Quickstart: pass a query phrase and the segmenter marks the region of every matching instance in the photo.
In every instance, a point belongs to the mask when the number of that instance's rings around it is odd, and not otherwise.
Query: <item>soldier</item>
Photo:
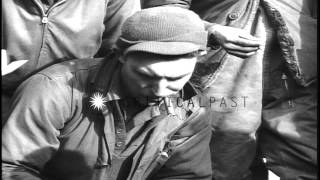
[[[179,8],[169,8],[157,7],[138,12],[126,20],[123,26],[121,35],[117,43],[120,50],[99,59],[85,59],[69,61],[54,65],[34,75],[19,86],[14,96],[14,107],[2,131],[2,143],[3,179],[7,180],[28,179],[65,179],[72,180],[133,179],[137,180],[148,179],[202,179],[211,180],[212,174],[209,145],[211,133],[207,118],[204,109],[195,104],[188,106],[187,100],[199,98],[194,88],[188,81],[194,69],[198,56],[206,50],[207,40],[207,33],[200,18],[193,12]],[[179,106],[171,101],[175,98],[180,98]]]
[[[317,180],[317,110],[317,74],[317,40],[317,1],[299,0],[295,1],[273,0],[173,0],[142,0],[142,8],[164,5],[182,7],[196,12],[203,20],[209,33],[209,39],[208,43],[211,48],[205,58],[197,65],[191,81],[208,97],[215,97],[216,102],[221,102],[222,97],[239,98],[246,97],[246,107],[214,106],[210,109],[213,113],[212,122],[213,138],[211,143],[213,167],[213,175],[215,180],[229,180],[250,179],[249,168],[255,156],[258,128],[260,127],[258,142],[261,154],[266,160],[266,166],[282,179],[290,180],[305,179]]]

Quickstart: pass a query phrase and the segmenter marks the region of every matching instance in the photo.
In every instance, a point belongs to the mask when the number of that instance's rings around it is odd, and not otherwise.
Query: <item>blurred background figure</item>
[[[267,168],[282,179],[290,180],[307,179],[316,179],[317,165],[317,101],[317,62],[316,58],[317,50],[317,0],[298,0],[294,1],[274,0],[206,0],[201,1],[183,0],[141,0],[142,8],[158,6],[176,6],[189,9],[200,15],[210,33],[208,41],[209,50],[207,56],[198,64],[191,81],[208,97],[215,97],[218,102],[223,97],[247,97],[247,103],[245,108],[225,106],[218,106],[210,108],[213,112],[212,123],[213,136],[211,144],[213,175],[215,180],[228,180],[253,179],[249,170],[258,150],[258,155],[264,157]]]
[[[88,58],[95,56],[104,56],[113,45],[120,33],[121,26],[125,19],[141,8],[138,0],[101,0],[103,1],[87,0],[74,1],[68,0],[37,0],[23,1],[7,0],[2,2],[2,22],[1,49],[6,50],[7,58],[7,64],[19,62],[14,71],[2,76],[2,121],[4,121],[9,110],[12,93],[21,82],[35,73],[53,64],[71,59]],[[23,65],[20,60],[26,60]]]
[[[209,144],[211,137],[211,129],[209,125],[209,116],[203,108],[196,104],[189,105],[190,100],[199,102],[200,97],[189,81],[199,56],[206,52],[207,38],[208,34],[199,16],[193,12],[185,9],[173,7],[167,8],[157,7],[143,10],[135,13],[124,22],[120,37],[117,43],[118,50],[102,58],[78,59],[56,64],[47,68],[24,81],[17,89],[13,98],[14,107],[2,129],[2,179],[7,180],[112,180],[146,180],[183,179],[212,180],[212,173]],[[160,31],[149,31],[154,28]]]

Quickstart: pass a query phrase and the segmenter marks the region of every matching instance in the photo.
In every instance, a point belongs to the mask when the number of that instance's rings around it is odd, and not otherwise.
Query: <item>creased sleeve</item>
[[[102,57],[106,55],[106,50],[113,48],[116,41],[120,35],[121,31],[122,24],[123,24],[125,20],[136,12],[140,10],[140,1],[138,0],[110,0],[107,5],[106,16],[104,21],[105,29],[105,30],[102,37],[102,43],[100,48],[97,54],[96,53],[96,57]]]
[[[152,7],[161,6],[175,6],[184,8],[189,9],[191,5],[191,1],[193,0],[141,0],[141,8],[143,9]]]
[[[71,101],[70,91],[64,84],[43,75],[35,75],[20,85],[14,95],[12,106],[9,118],[2,127],[2,178],[5,180],[26,180],[33,179],[31,180],[42,179],[41,171],[46,163],[59,147],[59,142],[58,138],[59,134],[59,129],[62,129],[66,120],[70,117]]]

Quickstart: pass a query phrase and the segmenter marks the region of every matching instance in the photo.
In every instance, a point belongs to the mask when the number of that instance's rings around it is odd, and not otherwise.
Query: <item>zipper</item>
[[[41,22],[43,23],[41,24],[47,24],[48,22],[48,15],[47,14],[43,14]]]
[[[152,176],[163,166],[172,155],[173,153],[173,148],[170,142],[168,141],[167,141],[164,146],[163,150],[157,153],[153,159],[153,160],[148,167],[145,172],[145,177],[147,180],[151,180]]]
[[[45,17],[47,18],[49,14],[52,10],[53,9],[59,5],[65,2],[65,0],[62,0],[55,3],[46,11],[48,12],[44,12],[44,10],[42,6],[37,0],[33,0],[33,1],[37,6],[41,12],[42,16],[42,20],[44,16]]]
[[[65,2],[65,0],[62,0],[55,3],[46,11],[48,12],[44,12],[44,10],[41,4],[36,0],[32,0],[36,6],[37,6],[41,13],[42,32],[41,45],[39,52],[38,59],[40,58],[41,52],[43,47],[44,47],[45,40],[44,36],[45,38],[45,32],[46,26],[48,22],[48,16],[49,14],[52,10],[53,9],[59,5]]]
[[[290,93],[288,84],[287,79],[288,79],[287,75],[283,73],[281,79],[283,80],[285,89],[288,96],[288,104],[291,109],[293,106],[293,102],[291,98],[291,94]]]
[[[177,149],[176,146],[174,146],[170,140],[175,133],[183,127],[187,125],[188,122],[193,120],[199,113],[199,109],[187,118],[187,121],[181,124],[177,127],[170,133],[168,134],[167,139],[163,148],[160,152],[157,153],[155,158],[152,159],[154,159],[150,164],[148,168],[147,168],[145,172],[146,178],[147,180],[151,180],[152,176],[164,165]],[[172,114],[168,114],[168,116],[173,116]]]

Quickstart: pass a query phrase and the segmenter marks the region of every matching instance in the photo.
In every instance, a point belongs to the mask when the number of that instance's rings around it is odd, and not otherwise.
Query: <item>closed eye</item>
[[[167,88],[174,92],[177,92],[181,90],[181,89],[170,86]]]
[[[167,77],[165,78],[169,81],[177,81],[189,75],[191,73],[186,73],[188,74],[184,74],[176,77]]]
[[[137,70],[137,69],[134,70],[135,72],[136,73],[141,77],[144,79],[149,80],[153,80],[160,79],[162,78],[154,75],[155,74],[150,74],[146,72]]]
[[[151,72],[142,71],[144,70],[135,69],[134,71],[141,77],[144,79],[149,80],[159,80],[163,78],[164,78],[168,81],[172,82],[177,81],[184,78],[185,77],[191,74],[192,73],[188,73],[173,77],[169,76],[166,76],[164,77],[156,75],[156,73],[151,70],[148,70]]]

